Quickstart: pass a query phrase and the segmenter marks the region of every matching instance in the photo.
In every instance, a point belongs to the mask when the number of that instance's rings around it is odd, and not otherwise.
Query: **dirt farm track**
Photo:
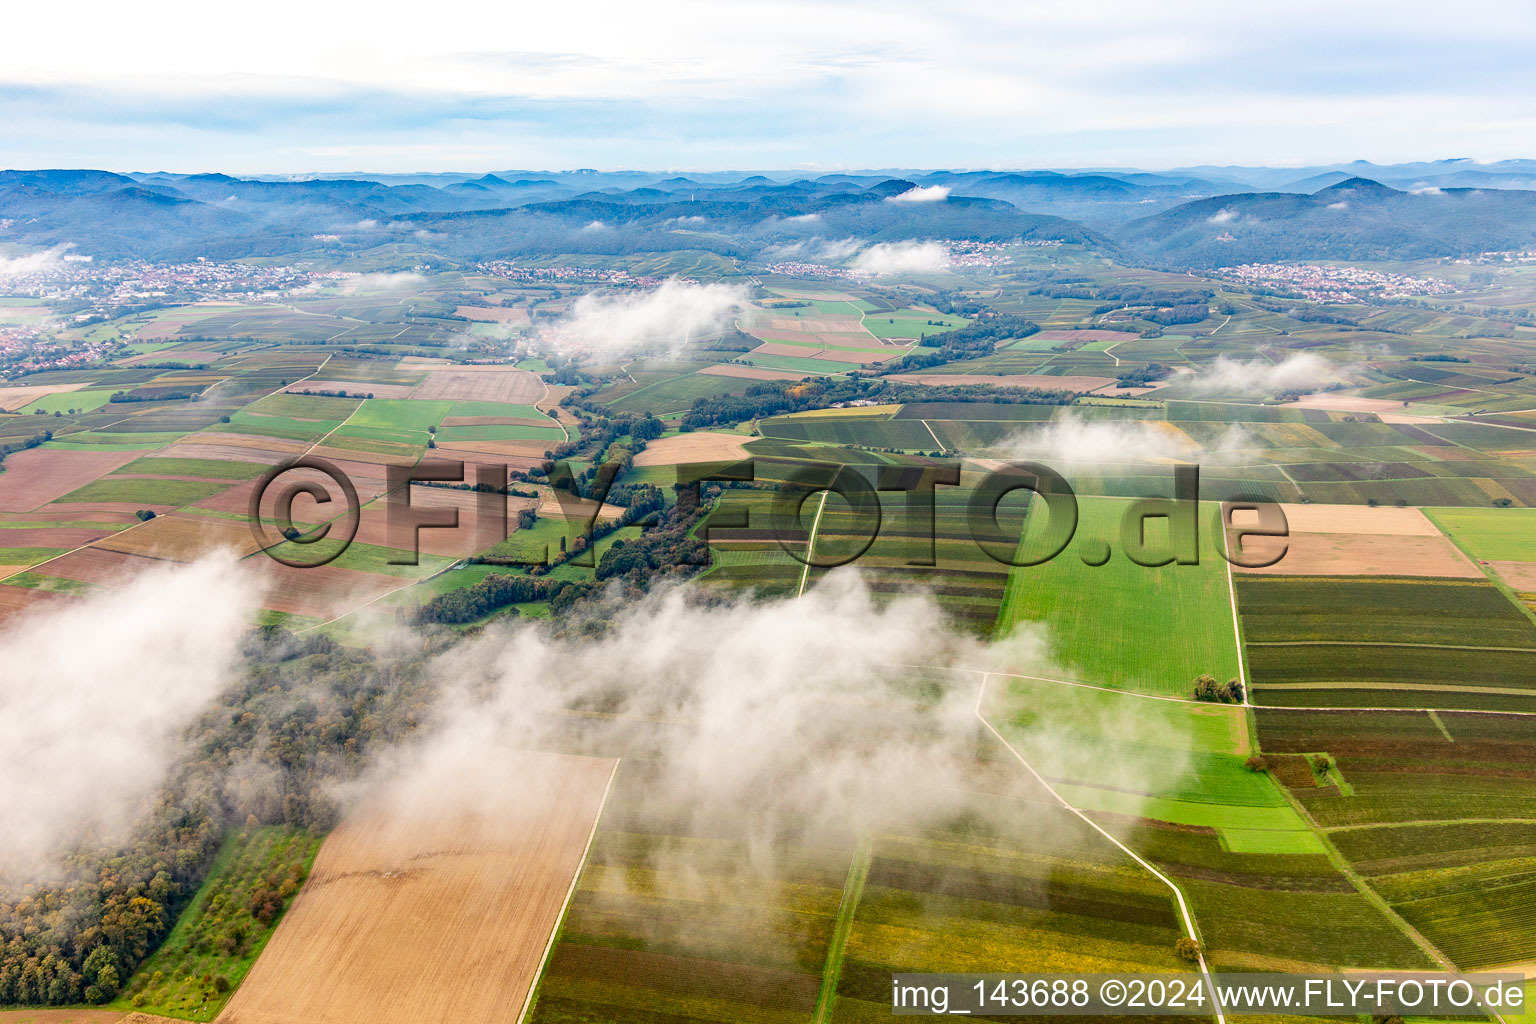
[[[501,1024],[517,1020],[581,863],[616,764],[613,760],[549,754],[482,753],[472,758],[443,756],[389,784],[350,815],[324,843],[310,877],[242,986],[217,1020],[222,1024],[419,1024],[428,1020],[466,1024]]]

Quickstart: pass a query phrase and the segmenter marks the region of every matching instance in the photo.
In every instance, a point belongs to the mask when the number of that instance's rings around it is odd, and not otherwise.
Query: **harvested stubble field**
[[[750,439],[741,435],[721,432],[700,431],[678,435],[649,442],[644,450],[635,456],[633,464],[638,467],[675,465],[696,462],[727,461],[747,458],[749,454],[743,443]]]
[[[0,412],[17,412],[34,401],[55,394],[71,392],[84,387],[86,381],[68,384],[0,387]]]
[[[1285,554],[1274,565],[1251,568],[1234,567],[1234,571],[1255,574],[1304,576],[1409,575],[1449,578],[1481,579],[1484,574],[1444,537],[1294,532],[1285,544]],[[1256,561],[1271,557],[1279,550],[1274,539],[1254,538],[1244,544],[1244,558]],[[1231,550],[1236,550],[1235,537],[1228,542]]]
[[[443,488],[411,487],[408,494],[411,510],[404,508],[405,494],[391,496],[390,502],[370,504],[362,509],[356,543],[366,544],[454,557],[462,557],[491,547],[505,540],[508,529],[514,527],[520,510],[536,507],[536,499],[509,497]],[[457,511],[458,525],[451,529],[444,527],[423,528],[417,533],[411,528],[412,517],[416,511],[447,511]],[[391,525],[389,509],[392,505],[399,509]]]
[[[389,784],[343,822],[323,845],[308,881],[259,960],[219,1020],[225,1024],[415,1024],[425,1021],[492,1024],[515,1019],[534,980],[580,864],[614,769],[613,761],[571,756],[501,753],[477,758],[472,766],[461,757],[442,759]],[[468,774],[494,781],[478,791],[466,792],[462,783]]]
[[[748,380],[800,380],[811,375],[804,372],[771,369],[730,363],[722,363],[702,368],[698,372],[706,375],[738,378]]]
[[[187,562],[215,551],[231,550],[241,557],[255,552],[260,546],[247,525],[230,520],[202,517],[166,515],[99,541],[96,547],[106,550],[183,562]]]
[[[262,605],[274,611],[325,618],[330,618],[346,609],[365,604],[401,586],[404,581],[394,576],[343,568],[333,564],[310,568],[296,568],[282,565],[263,556],[256,556],[268,588]]]
[[[88,547],[61,556],[44,564],[38,571],[48,576],[90,583],[110,585],[124,584],[140,573],[156,567],[163,567],[166,563],[157,559],[92,547]]]
[[[274,464],[302,454],[309,446],[301,442],[280,440],[268,437],[233,434],[206,434],[196,433],[185,437],[160,452],[165,457],[249,462],[263,464]]]
[[[399,384],[378,384],[366,382],[328,380],[306,380],[289,386],[284,393],[291,394],[318,394],[322,392],[343,392],[350,397],[371,397],[381,399],[409,399],[415,386]]]

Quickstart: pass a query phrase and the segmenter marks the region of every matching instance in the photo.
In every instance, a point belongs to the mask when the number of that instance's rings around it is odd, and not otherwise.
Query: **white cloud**
[[[887,202],[898,203],[920,203],[945,201],[951,192],[950,186],[937,186],[915,187],[905,192],[887,197]]]
[[[1222,209],[1215,214],[1208,218],[1208,223],[1215,224],[1225,224],[1231,222],[1238,216],[1235,211],[1228,209]]]
[[[1015,458],[1039,461],[1051,466],[1081,466],[1143,462],[1190,461],[1202,451],[1190,438],[1169,425],[1155,421],[1084,420],[1071,413],[1040,428],[1026,428],[1000,445]]]
[[[949,252],[943,244],[936,242],[897,242],[874,244],[859,254],[850,267],[854,273],[867,276],[892,276],[938,272],[950,267]]]
[[[439,728],[403,757],[406,764],[473,763],[473,754],[518,746],[535,750],[569,736],[570,708],[603,710],[584,720],[586,750],[621,751],[647,764],[648,784],[632,791],[631,813],[661,813],[684,822],[706,822],[722,814],[750,829],[751,854],[727,862],[711,857],[712,884],[688,869],[657,873],[661,885],[718,884],[720,870],[749,875],[775,862],[785,835],[805,835],[812,844],[891,820],[912,828],[968,815],[1000,823],[1018,812],[1013,799],[1032,791],[1024,772],[988,773],[985,787],[977,777],[979,668],[1054,676],[1044,629],[1029,623],[989,647],[949,629],[942,610],[925,594],[877,600],[854,569],[833,571],[798,600],[692,601],[687,588],[674,588],[604,612],[605,633],[560,640],[531,622],[498,628],[446,655],[435,668],[450,690]],[[1044,763],[1132,793],[1147,790],[1149,776],[1178,777],[1163,751],[1140,749],[1132,740],[1145,726],[1117,721],[1105,727],[1118,752],[1111,758],[1090,729],[1023,727],[1012,734]],[[484,786],[492,799],[505,780],[465,771],[458,777],[460,793]],[[1052,826],[1036,823],[1036,838],[1048,843]],[[913,677],[925,679],[923,699],[914,699]],[[656,857],[688,853],[657,848]]]
[[[569,315],[547,332],[545,338],[562,350],[596,356],[612,356],[653,349],[675,351],[691,339],[725,329],[747,304],[747,290],[744,286],[718,283],[703,285],[670,279],[653,290],[611,293],[590,292],[577,299]]]
[[[126,586],[12,620],[0,636],[0,773],[0,865],[25,872],[42,871],[63,846],[85,838],[114,839],[143,811],[179,751],[182,732],[225,685],[256,597],[256,585],[231,556],[209,557],[191,565],[148,570]]]
[[[767,254],[772,257],[780,259],[795,259],[834,263],[843,261],[853,256],[864,244],[860,239],[848,238],[838,240],[826,239],[817,237],[770,248]]]
[[[62,268],[65,262],[65,254],[73,245],[65,245],[10,258],[0,254],[0,278],[9,278],[24,277],[51,272]]]
[[[360,274],[346,280],[349,291],[392,291],[418,288],[426,283],[426,278],[419,274],[410,272],[399,272],[395,273],[382,273]],[[430,234],[423,232],[419,234]]]
[[[1303,352],[1290,355],[1277,364],[1264,361],[1237,361],[1223,356],[1196,375],[1191,383],[1200,390],[1215,391],[1235,391],[1260,394],[1316,389],[1343,379],[1343,371],[1333,363],[1315,354]]]

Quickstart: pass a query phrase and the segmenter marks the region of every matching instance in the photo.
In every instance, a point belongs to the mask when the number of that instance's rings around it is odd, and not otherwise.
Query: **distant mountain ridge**
[[[1225,195],[1197,200],[1127,225],[1116,237],[1126,246],[1160,262],[1181,266],[1204,267],[1282,260],[1323,259],[1379,260],[1445,256],[1465,253],[1536,248],[1536,191],[1479,189],[1435,189],[1413,192],[1397,190],[1369,178],[1351,177],[1309,194],[1282,192]]]
[[[579,193],[551,179],[522,178],[512,181],[495,174],[434,185],[336,178],[283,181],[243,179],[220,174],[130,176],[88,171],[0,171],[0,218],[10,222],[0,240],[37,245],[72,244],[84,253],[108,257],[215,258],[307,252],[318,248],[361,250],[405,239],[462,258],[490,258],[528,253],[660,251],[688,247],[742,255],[819,236],[884,241],[937,238],[985,239],[1046,238],[1111,246],[1108,239],[1066,218],[1024,212],[1004,200],[955,195],[940,203],[891,203],[886,200],[917,187],[907,179],[773,182],[759,175],[713,187],[678,177],[627,189],[608,184]]]
[[[1232,189],[1222,175],[1252,169],[1210,168],[1211,178],[1180,172],[929,171],[907,175],[838,173],[781,180],[765,174],[510,171],[475,175],[249,178],[220,174],[120,173],[91,170],[0,170],[0,241],[43,246],[69,244],[91,255],[171,258],[359,252],[402,241],[465,260],[539,253],[618,253],[695,248],[736,256],[816,253],[816,240],[875,242],[941,238],[978,240],[1051,239],[1082,244],[1159,265],[1196,267],[1295,259],[1398,259],[1536,247],[1536,190],[1434,185],[1429,180],[1536,180],[1536,160],[1470,167],[1463,160],[1388,168],[1432,174],[1390,181],[1328,169],[1292,178],[1297,169],[1263,169],[1276,183],[1267,191]],[[891,202],[918,188],[917,201]]]

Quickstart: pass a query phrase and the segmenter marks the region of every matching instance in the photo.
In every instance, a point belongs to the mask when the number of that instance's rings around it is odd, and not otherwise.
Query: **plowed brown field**
[[[450,370],[433,370],[415,390],[411,397],[417,399],[503,402],[513,404],[534,404],[543,397],[545,385],[540,377],[527,371],[486,366],[488,367],[463,367]]]
[[[352,815],[325,841],[308,881],[240,989],[217,1020],[221,1024],[502,1024],[516,1020],[534,981],[586,850],[616,762],[608,760],[551,754],[482,754],[474,757],[455,757],[392,783]]]
[[[36,448],[11,454],[5,461],[5,472],[0,475],[0,511],[27,512],[65,495],[138,458],[149,450],[89,452]]]

